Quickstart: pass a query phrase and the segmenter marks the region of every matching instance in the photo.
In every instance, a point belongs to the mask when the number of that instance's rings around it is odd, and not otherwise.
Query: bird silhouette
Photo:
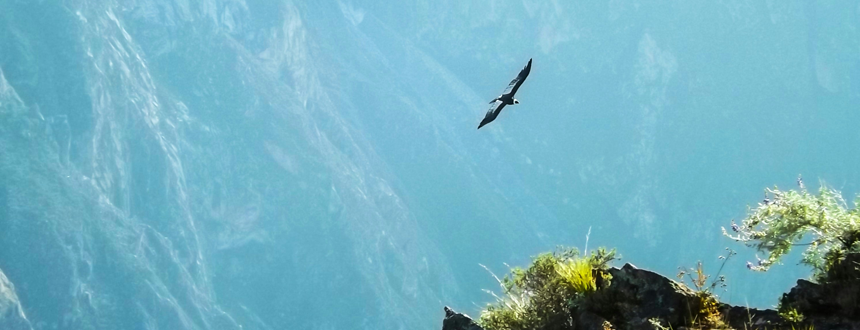
[[[503,93],[498,97],[489,102],[492,105],[479,125],[478,129],[491,122],[496,119],[499,114],[506,105],[520,104],[518,100],[513,97],[530,73],[532,63],[532,59],[530,59],[527,64],[513,80],[509,84]]]

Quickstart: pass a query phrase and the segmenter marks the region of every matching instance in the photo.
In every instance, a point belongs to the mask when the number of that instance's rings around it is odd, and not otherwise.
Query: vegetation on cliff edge
[[[759,271],[766,271],[777,262],[795,246],[807,246],[801,262],[813,268],[813,279],[820,283],[848,279],[844,277],[857,272],[840,271],[842,262],[847,254],[860,252],[860,212],[857,208],[860,197],[854,202],[854,208],[849,208],[840,192],[822,184],[817,195],[809,193],[802,184],[802,180],[798,179],[799,189],[786,191],[775,188],[766,190],[765,198],[757,207],[749,209],[747,217],[739,224],[732,221],[731,229],[735,234],[730,234],[725,228],[721,229],[725,235],[767,254],[755,263],[747,263],[748,268]]]
[[[497,302],[488,306],[481,314],[480,323],[486,330],[507,329],[559,329],[569,321],[572,310],[582,299],[607,286],[612,277],[607,273],[608,263],[616,258],[616,251],[600,248],[588,255],[580,255],[577,248],[559,248],[556,252],[542,254],[536,257],[527,269],[513,268],[509,274],[498,280],[502,290],[502,296],[491,293],[497,298]]]
[[[809,193],[798,178],[799,189],[786,191],[775,188],[766,190],[764,200],[755,207],[749,207],[747,216],[739,224],[732,221],[730,232],[723,227],[722,234],[767,254],[755,263],[748,262],[746,267],[758,271],[767,271],[795,246],[807,246],[801,262],[813,268],[813,279],[820,283],[858,279],[860,258],[860,195],[850,209],[840,192],[822,184],[817,195]],[[526,269],[515,267],[503,278],[496,277],[502,290],[501,296],[490,292],[497,300],[482,311],[479,323],[485,330],[518,329],[565,329],[573,327],[574,316],[589,310],[607,310],[611,277],[608,263],[617,258],[615,250],[599,249],[588,254],[580,254],[576,248],[559,248],[556,252],[538,255]],[[692,314],[685,318],[688,326],[695,328],[727,328],[726,305],[720,303],[715,291],[725,287],[725,279],[720,273],[727,260],[736,253],[728,249],[715,279],[705,274],[701,261],[693,268],[679,270],[678,279],[692,287],[696,298],[689,309]],[[805,316],[784,296],[778,307],[778,315],[793,328],[805,323]],[[658,319],[649,320],[655,328],[665,328]],[[604,321],[603,328],[612,328],[614,324]],[[600,315],[615,323],[613,316]]]

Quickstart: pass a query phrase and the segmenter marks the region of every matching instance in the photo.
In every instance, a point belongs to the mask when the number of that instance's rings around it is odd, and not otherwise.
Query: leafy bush
[[[731,234],[723,227],[723,234],[767,254],[766,258],[754,263],[748,263],[748,268],[755,270],[764,271],[777,262],[796,245],[808,245],[801,262],[813,268],[815,281],[826,282],[845,276],[831,271],[844,260],[846,254],[860,252],[860,212],[856,207],[860,199],[855,200],[855,208],[849,209],[840,192],[822,185],[818,195],[811,194],[804,188],[800,179],[801,189],[784,191],[777,188],[766,190],[765,198],[756,208],[748,210],[748,215],[740,225],[732,222],[732,230],[737,234]],[[808,242],[800,243],[807,234],[811,238]]]
[[[503,291],[502,296],[495,295],[497,302],[488,306],[481,314],[480,323],[486,330],[507,329],[560,329],[571,322],[571,312],[584,297],[608,285],[611,276],[606,272],[609,262],[615,259],[616,254],[614,250],[599,249],[586,256],[580,256],[577,248],[561,248],[555,252],[542,254],[534,258],[532,263],[527,269],[513,268],[508,275],[501,279],[496,278]]]

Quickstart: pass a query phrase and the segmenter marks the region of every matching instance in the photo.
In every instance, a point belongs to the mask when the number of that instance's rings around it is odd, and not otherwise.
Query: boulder
[[[860,321],[860,305],[857,304],[860,299],[860,280],[855,280],[843,281],[821,284],[814,283],[806,280],[800,279],[795,287],[793,287],[789,293],[783,295],[783,302],[788,304],[802,314],[807,315],[838,316],[853,320]]]
[[[797,285],[789,292],[783,295],[782,303],[790,308],[794,308],[800,313],[806,316],[836,317],[854,321],[860,321],[860,272],[857,267],[860,263],[860,253],[848,253],[844,259],[832,266],[828,274],[824,277],[825,283],[820,284],[801,279],[797,281]]]
[[[444,309],[446,315],[443,321],[443,325],[442,330],[485,330],[475,322],[467,315],[460,313],[456,312],[447,306],[445,306]]]
[[[698,299],[696,293],[681,283],[667,278],[651,271],[640,269],[627,262],[622,268],[612,268],[608,270],[612,276],[611,283],[603,294],[609,302],[610,306],[595,306],[601,315],[611,320],[622,320],[630,326],[637,328],[651,326],[650,319],[657,319],[672,325],[689,323],[689,315],[696,315],[695,306],[698,306]],[[607,315],[607,311],[616,315]]]

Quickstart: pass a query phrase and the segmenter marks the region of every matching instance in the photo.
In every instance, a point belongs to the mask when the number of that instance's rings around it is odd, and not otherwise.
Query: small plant
[[[813,278],[821,283],[853,276],[857,274],[855,265],[841,265],[847,254],[860,252],[860,211],[856,208],[860,198],[855,201],[854,208],[849,208],[840,192],[822,185],[817,196],[809,193],[802,184],[802,180],[798,180],[800,189],[784,191],[777,188],[766,190],[764,199],[757,207],[748,209],[748,216],[739,225],[732,221],[731,234],[723,227],[722,231],[725,236],[767,253],[766,258],[760,260],[756,263],[748,262],[748,268],[759,271],[765,271],[777,262],[795,246],[808,245],[801,262],[813,268]],[[836,265],[845,266],[838,268],[844,272],[830,272]],[[806,236],[810,236],[808,242],[801,243]]]
[[[697,305],[698,314],[694,319],[694,325],[703,328],[725,328],[726,326],[723,321],[723,317],[719,309],[720,304],[715,295],[709,292],[703,291],[699,291],[696,295],[698,299],[698,307]]]
[[[556,269],[557,273],[561,278],[563,283],[567,285],[577,297],[583,297],[609,285],[611,279],[611,275],[605,271],[608,267],[608,263],[615,258],[615,250],[609,251],[603,248],[597,250],[592,252],[590,256],[582,258],[574,258],[560,261]]]
[[[723,261],[717,273],[717,277],[709,282],[710,276],[705,273],[702,261],[697,262],[697,266],[688,270],[680,268],[677,276],[681,281],[689,283],[696,292],[696,306],[692,306],[691,310],[696,311],[696,315],[691,317],[692,325],[696,327],[719,328],[726,327],[719,310],[720,304],[717,296],[714,291],[718,288],[725,289],[726,285],[725,276],[720,274],[726,263],[736,252],[727,248],[726,255],[718,257]]]
[[[787,321],[793,324],[799,323],[803,321],[805,317],[794,308],[787,309],[789,310],[779,312],[779,316],[786,320]]]
[[[586,256],[581,256],[576,248],[560,248],[556,252],[542,254],[534,258],[531,265],[527,269],[513,268],[508,275],[500,279],[496,277],[502,289],[502,296],[490,292],[497,300],[495,304],[491,304],[481,313],[480,322],[481,326],[488,330],[503,329],[559,329],[571,321],[571,312],[584,297],[608,285],[610,278],[606,270],[610,261],[614,260],[616,255],[614,250],[599,249]]]
[[[576,259],[565,261],[559,263],[556,269],[558,275],[562,278],[562,282],[565,284],[576,293],[587,294],[596,291],[596,281],[595,281],[591,266],[587,260],[581,259]]]
[[[657,318],[651,318],[647,320],[653,327],[654,329],[661,330],[673,330],[673,328],[670,323],[668,326],[663,326],[661,320]]]
[[[718,287],[724,289],[726,286],[726,280],[724,275],[720,274],[728,260],[738,253],[726,247],[726,255],[720,256],[717,258],[723,261],[717,272],[717,278],[708,283],[710,276],[705,273],[703,268],[703,264],[701,261],[697,262],[697,267],[686,270],[682,268],[679,268],[678,279],[685,282],[688,281],[697,292],[704,292],[713,293]]]
[[[607,321],[603,321],[601,325],[602,329],[603,330],[614,330],[614,329],[613,325],[609,322]]]
[[[806,317],[796,309],[795,305],[794,305],[787,301],[784,295],[779,301],[777,307],[777,311],[779,316],[788,322],[792,324],[792,328],[794,328],[794,325],[803,322]]]

